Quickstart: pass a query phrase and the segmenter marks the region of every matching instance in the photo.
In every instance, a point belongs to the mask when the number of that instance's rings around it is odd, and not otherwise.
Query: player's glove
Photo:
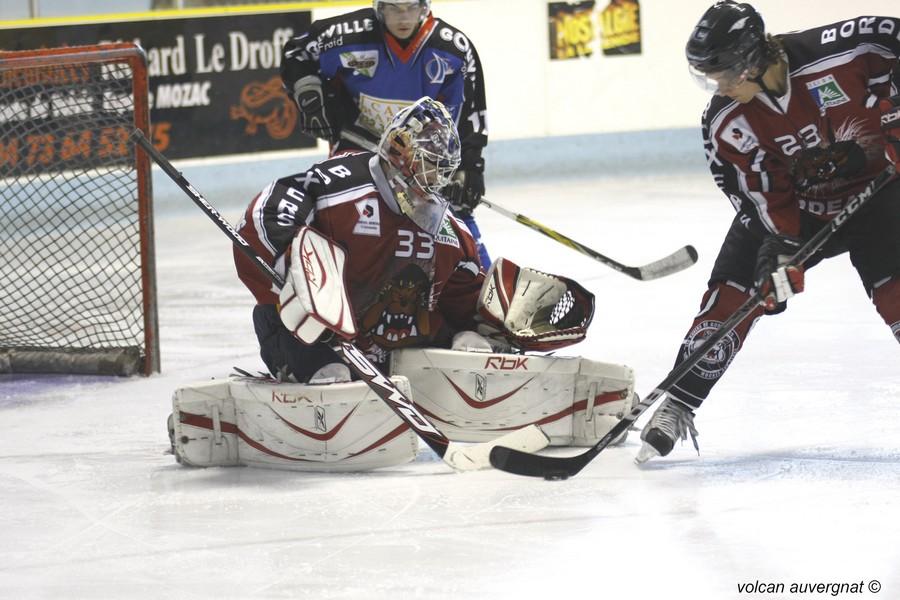
[[[473,156],[464,156],[460,167],[456,172],[451,183],[444,189],[444,195],[457,215],[464,216],[470,215],[481,199],[485,192],[484,175],[484,161],[477,150]]]
[[[293,90],[293,97],[299,109],[299,117],[300,129],[305,133],[314,137],[334,141],[338,138],[339,128],[337,123],[331,122],[321,79],[315,75],[308,75],[295,82]]]
[[[804,270],[802,266],[786,266],[787,261],[801,248],[803,242],[798,238],[785,235],[770,235],[765,237],[758,252],[755,273],[756,286],[762,297],[762,304],[767,312],[772,313],[780,312],[786,308],[785,302],[791,297],[804,290]]]
[[[900,172],[900,94],[890,98],[882,99],[879,104],[879,107],[882,112],[881,119],[881,128],[885,138],[885,155],[888,161],[894,164],[896,170]]]

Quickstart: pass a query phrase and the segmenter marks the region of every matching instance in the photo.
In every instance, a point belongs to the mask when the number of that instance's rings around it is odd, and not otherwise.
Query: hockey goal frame
[[[132,146],[130,165],[134,167],[137,207],[137,225],[140,237],[139,246],[143,326],[143,356],[137,357],[126,349],[88,350],[97,357],[84,361],[80,359],[81,350],[64,348],[34,349],[0,348],[0,373],[70,373],[131,375],[137,373],[147,376],[160,370],[160,358],[156,296],[154,229],[152,214],[152,188],[151,163],[147,155]],[[133,122],[130,126],[150,136],[147,60],[144,50],[137,44],[124,42],[19,51],[0,51],[0,70],[38,68],[65,65],[128,64],[132,77]]]

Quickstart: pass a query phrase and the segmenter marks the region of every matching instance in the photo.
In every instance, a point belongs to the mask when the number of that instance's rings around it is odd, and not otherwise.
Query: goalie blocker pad
[[[347,339],[351,339],[357,335],[356,323],[346,288],[344,269],[346,262],[346,250],[314,229],[302,227],[295,236],[290,247],[290,266],[282,289],[279,294],[280,316],[287,329],[303,343],[309,345],[314,344],[327,329]]]
[[[583,341],[594,314],[594,295],[579,284],[571,279],[519,266],[506,258],[498,258],[489,269],[477,303],[478,312],[487,325],[486,329],[479,329],[479,333],[495,339],[498,335],[514,346],[524,350],[549,351]]]
[[[302,471],[358,471],[404,464],[414,459],[418,448],[418,438],[364,382],[318,385],[290,384],[246,378],[237,378],[226,381],[211,381],[176,390],[173,397],[173,451],[179,463],[201,467],[243,465]],[[408,380],[395,376],[392,380],[404,394],[410,394]]]
[[[447,437],[455,441],[476,442],[491,440],[504,433],[532,424],[537,424],[550,439],[551,445],[592,446],[616,424],[638,401],[634,391],[634,372],[628,366],[599,362],[583,358],[471,352],[437,349],[403,349],[392,352],[391,372],[409,379],[414,402]],[[625,441],[624,433],[614,444]]]

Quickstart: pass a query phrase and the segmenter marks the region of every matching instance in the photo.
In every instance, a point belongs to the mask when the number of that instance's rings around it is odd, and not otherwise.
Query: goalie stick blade
[[[680,249],[668,256],[640,267],[633,268],[636,273],[635,277],[642,280],[650,280],[670,275],[676,273],[689,267],[696,263],[698,259],[698,254],[696,250],[693,246],[689,245]]]
[[[457,471],[468,471],[484,469],[492,466],[488,456],[500,445],[518,450],[527,453],[536,452],[548,447],[550,440],[537,425],[530,425],[506,434],[492,441],[474,444],[462,444],[455,442],[450,443],[443,458],[445,462]]]
[[[512,474],[534,477],[540,477],[550,480],[563,480],[575,475],[583,469],[594,457],[600,451],[591,448],[581,454],[565,457],[556,457],[537,455],[502,446],[496,446],[490,452],[490,464],[496,468]]]

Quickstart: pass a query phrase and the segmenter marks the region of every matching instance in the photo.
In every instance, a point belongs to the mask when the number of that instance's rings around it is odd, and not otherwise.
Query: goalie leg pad
[[[408,377],[413,393],[413,400],[450,440],[462,442],[487,442],[509,431],[533,424],[538,425],[550,439],[551,445],[560,446],[571,445],[590,446],[602,437],[630,410],[635,399],[633,370],[626,366],[594,361],[583,358],[509,354],[464,352],[449,350],[412,348],[393,351],[391,365],[392,373]]]
[[[174,450],[179,462],[193,466],[214,466],[243,465],[302,471],[359,471],[402,464],[414,460],[418,447],[418,438],[364,382],[317,385],[291,384],[238,378],[227,382],[207,383],[177,390],[173,399],[174,433]],[[405,393],[409,393],[408,381],[398,377],[391,380]]]

